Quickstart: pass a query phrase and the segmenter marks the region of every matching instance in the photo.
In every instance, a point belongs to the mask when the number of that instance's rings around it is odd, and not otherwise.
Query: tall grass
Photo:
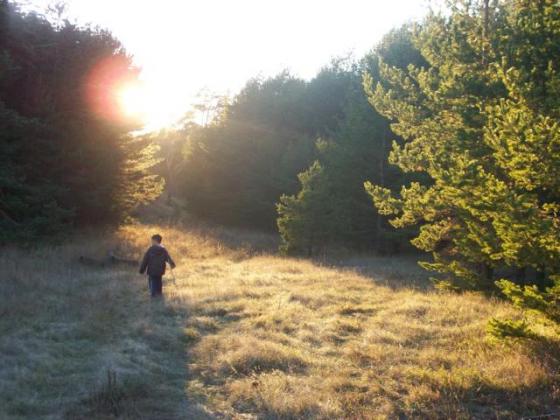
[[[29,251],[5,248],[0,257],[0,266],[5,268],[5,280],[0,296],[0,418],[145,418],[149,419],[244,418],[504,418],[536,415],[560,410],[558,343],[551,339],[544,347],[516,341],[496,344],[485,339],[485,325],[490,316],[519,317],[509,304],[474,294],[453,295],[434,292],[410,258],[351,257],[330,264],[276,256],[271,251],[274,240],[267,236],[227,230],[178,229],[140,225],[127,226],[108,236],[83,235],[75,237],[66,245]],[[147,295],[145,278],[125,269],[91,269],[77,264],[78,255],[102,256],[109,248],[124,256],[139,258],[149,236],[159,230],[177,264],[176,283],[164,283],[164,299],[152,301]]]
[[[140,246],[146,243],[146,238],[132,238],[126,229],[112,234],[79,234],[62,246],[38,248],[34,250],[2,249],[0,256],[3,277],[0,298],[0,418],[51,419],[134,418],[184,418],[185,413],[196,412],[197,407],[188,405],[184,391],[186,362],[182,326],[187,318],[187,308],[171,309],[165,301],[151,302],[148,296],[146,278],[127,268],[92,268],[79,264],[79,255],[104,258],[109,250],[116,250],[122,255],[140,258]],[[112,372],[113,382],[107,382],[108,372]]]

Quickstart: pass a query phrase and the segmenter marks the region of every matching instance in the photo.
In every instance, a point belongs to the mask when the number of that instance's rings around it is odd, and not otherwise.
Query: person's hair
[[[162,236],[158,234],[154,234],[151,238],[151,239],[156,241],[157,243],[161,243],[162,241]]]

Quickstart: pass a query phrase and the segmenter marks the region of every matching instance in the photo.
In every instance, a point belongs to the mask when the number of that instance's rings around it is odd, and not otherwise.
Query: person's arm
[[[166,253],[167,261],[172,269],[174,269],[176,266],[175,262],[173,260],[170,255],[168,251],[166,249]]]
[[[144,274],[147,268],[148,264],[148,252],[146,252],[141,263],[140,268],[139,270],[140,274]]]

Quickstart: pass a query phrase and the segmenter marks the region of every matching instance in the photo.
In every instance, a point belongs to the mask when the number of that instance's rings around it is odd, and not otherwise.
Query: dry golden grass
[[[272,249],[269,237],[226,231],[189,231],[151,226],[128,226],[104,240],[90,236],[74,238],[70,245],[34,251],[4,250],[0,259],[8,274],[0,299],[0,418],[146,418],[150,419],[199,418],[514,418],[560,411],[558,342],[534,343],[492,343],[485,338],[486,321],[492,316],[519,316],[509,304],[472,294],[459,295],[435,293],[411,259],[373,258],[346,258],[335,265],[281,257],[258,249]],[[160,231],[178,264],[176,284],[165,282],[163,300],[152,302],[147,296],[145,277],[123,270],[90,270],[73,263],[79,254],[98,254],[109,248],[117,248],[120,254],[139,257],[151,232]]]

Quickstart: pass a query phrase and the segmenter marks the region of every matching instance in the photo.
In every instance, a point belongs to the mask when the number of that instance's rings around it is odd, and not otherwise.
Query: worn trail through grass
[[[0,413],[6,418],[135,418],[158,419],[235,418],[391,418],[398,417],[465,418],[503,418],[541,414],[558,408],[560,399],[556,342],[530,346],[522,343],[495,344],[485,339],[485,325],[490,316],[520,316],[510,305],[475,294],[443,294],[434,292],[413,260],[392,258],[346,258],[336,266],[278,256],[266,251],[268,238],[234,232],[183,231],[152,226],[129,226],[107,239],[75,238],[70,245],[27,253],[11,249],[1,255],[1,264],[9,268],[10,281],[1,293],[0,348]],[[139,256],[149,235],[158,229],[178,264],[176,284],[165,282],[163,300],[151,301],[147,296],[146,279],[126,269],[87,269],[74,262],[80,254],[99,254],[110,248],[126,256]]]

